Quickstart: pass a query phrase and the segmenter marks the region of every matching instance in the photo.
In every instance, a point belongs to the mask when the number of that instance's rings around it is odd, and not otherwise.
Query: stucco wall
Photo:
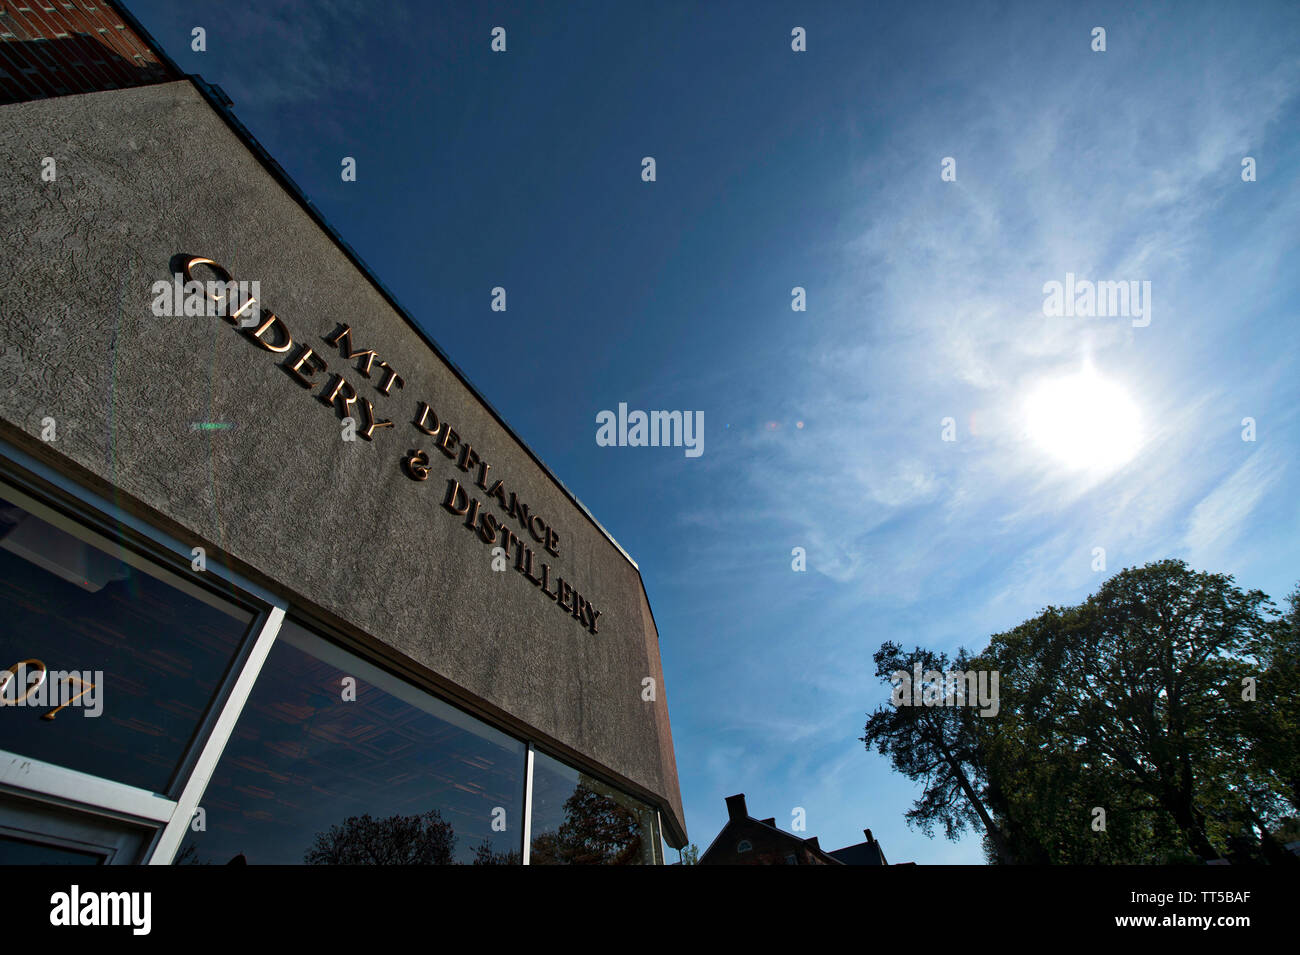
[[[325,619],[355,639],[376,640],[414,662],[424,678],[473,706],[658,797],[670,835],[684,833],[657,638],[639,573],[268,171],[187,80],[152,87],[72,96],[0,107],[4,146],[0,159],[0,434],[70,473],[118,489],[120,504],[143,513]],[[517,534],[602,612],[594,635],[514,569],[493,572],[490,547],[441,506],[448,477],[474,482],[411,425],[424,400],[491,464],[487,484],[499,478],[561,535],[556,558],[513,525]],[[269,354],[221,317],[155,317],[151,285],[171,277],[171,260],[184,252],[211,257],[240,279],[260,281],[262,302],[329,364],[307,391],[280,367],[285,356]],[[336,370],[394,427],[375,431],[374,440],[342,441],[340,412],[317,399]],[[406,382],[384,397],[378,367],[368,380],[325,339],[339,323],[351,325],[353,348],[376,350]],[[414,482],[399,464],[410,448],[429,451],[430,479]],[[657,702],[643,702],[640,689],[646,675],[658,680]],[[41,181],[41,159],[56,159],[57,180]],[[469,488],[503,522],[510,520],[481,489]],[[57,423],[56,441],[38,439],[46,416]]]

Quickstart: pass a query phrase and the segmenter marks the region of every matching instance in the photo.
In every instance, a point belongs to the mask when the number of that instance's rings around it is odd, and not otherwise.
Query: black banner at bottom
[[[1296,871],[1273,867],[1061,868],[861,866],[857,877],[830,868],[670,867],[604,871],[493,867],[403,868],[325,867],[88,867],[0,868],[6,909],[25,942],[58,935],[130,945],[150,938],[179,943],[289,933],[299,946],[375,936],[375,931],[414,931],[433,940],[470,933],[481,937],[529,929],[517,919],[541,918],[532,931],[664,938],[697,925],[723,929],[735,938],[779,934],[783,923],[807,938],[853,925],[874,943],[966,938],[983,944],[1041,928],[1057,939],[1131,938],[1181,949],[1187,943],[1231,944],[1263,932],[1275,938],[1291,923]]]

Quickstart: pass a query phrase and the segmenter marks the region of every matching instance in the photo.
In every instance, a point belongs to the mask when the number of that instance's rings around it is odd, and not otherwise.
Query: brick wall
[[[127,22],[117,8],[101,0],[0,0],[0,104],[28,101],[57,96],[148,85],[181,78]]]

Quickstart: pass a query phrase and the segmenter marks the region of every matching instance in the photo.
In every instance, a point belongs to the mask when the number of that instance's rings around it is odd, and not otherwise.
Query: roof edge
[[[232,111],[230,99],[221,90],[198,75],[184,72],[121,0],[109,0],[125,22],[175,74],[188,81],[238,138],[247,146],[263,167],[289,194],[421,340],[425,342],[461,383],[554,484],[578,509],[605,539],[621,554],[636,573],[658,642],[661,638],[652,606],[640,567],[627,551],[516,431],[434,339],[414,318],[360,256],[329,223],[306,194]],[[684,818],[679,820],[668,800],[664,798],[658,807],[668,819],[676,837],[685,842],[687,838]]]
[[[640,575],[639,565],[613,536],[516,431],[434,339],[418,323],[377,275],[329,223],[305,193],[231,110],[230,101],[221,90],[198,75],[184,72],[119,0],[113,2],[127,23],[178,76],[190,82],[266,169],[317,224],[399,315],[448,367],[457,378],[563,493],[619,552]]]

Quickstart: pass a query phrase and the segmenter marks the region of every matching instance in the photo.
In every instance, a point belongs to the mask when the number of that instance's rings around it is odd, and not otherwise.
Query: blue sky
[[[725,821],[724,796],[745,791],[751,812],[788,828],[797,806],[825,848],[853,843],[870,826],[892,861],[981,863],[979,839],[927,839],[902,821],[919,790],[858,743],[867,713],[890,698],[870,659],[882,641],[972,650],[1048,605],[1078,602],[1119,568],[1173,555],[1282,598],[1300,578],[1297,376],[1300,204],[1300,6],[1276,4],[518,4],[194,3],[131,0],[128,6],[181,66],[223,86],[245,124],[493,404],[639,563],[659,627],[681,786],[691,838],[703,850]],[[1089,396],[1047,409],[1048,422],[1130,430],[1134,455],[1105,469],[1051,456],[1025,404],[1044,382],[1068,380],[1086,365],[1130,403],[1100,409]],[[635,409],[703,410],[704,455],[688,459],[680,448],[598,448],[595,415],[622,402]],[[1085,279],[1150,281],[1152,318],[1045,316],[1043,285],[1070,273]],[[489,51],[492,27],[507,29],[507,53]],[[357,182],[340,181],[341,157],[357,158]],[[506,287],[508,311],[489,311],[492,287]],[[192,27],[207,29],[207,52],[190,51]],[[657,182],[641,181],[641,157],[656,158]],[[807,312],[791,311],[792,287],[807,289]],[[807,29],[807,52],[791,52],[793,27]],[[806,548],[807,572],[792,571],[792,547]],[[940,181],[942,158],[956,159],[956,182]],[[1242,182],[1241,160],[1256,159],[1257,182]],[[1106,28],[1106,52],[1091,50],[1094,26]],[[1256,441],[1242,441],[1242,418],[1256,419]],[[1105,547],[1107,571],[1093,571],[1094,547]],[[940,438],[948,416],[957,440]]]

